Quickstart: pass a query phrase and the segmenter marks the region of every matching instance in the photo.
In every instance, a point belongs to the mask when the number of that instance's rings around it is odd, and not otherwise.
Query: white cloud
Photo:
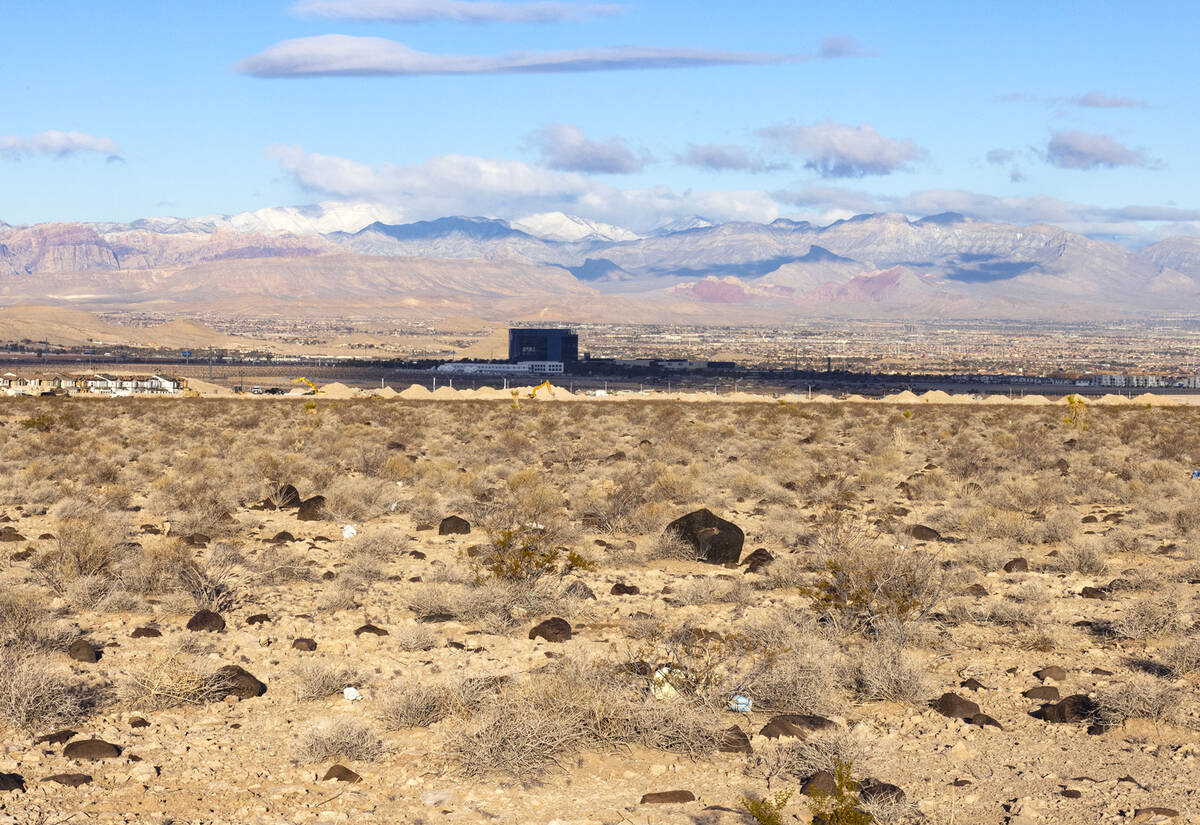
[[[57,158],[61,158],[76,154],[87,153],[103,154],[112,159],[122,157],[122,151],[112,138],[105,137],[97,137],[78,131],[65,132],[57,130],[48,130],[26,138],[12,136],[0,137],[0,155],[14,159],[34,155],[40,155]]]
[[[1145,155],[1142,151],[1130,149],[1109,136],[1074,130],[1053,133],[1047,145],[1044,156],[1047,163],[1064,169],[1087,170],[1133,166],[1145,168],[1156,168],[1159,164]]]
[[[374,201],[399,208],[411,221],[460,214],[514,219],[533,213],[559,211],[638,230],[648,229],[665,220],[701,215],[717,220],[747,220],[769,222],[778,216],[778,204],[766,193],[752,190],[721,192],[679,192],[663,186],[646,189],[617,189],[576,173],[556,171],[518,161],[490,159],[458,155],[436,156],[418,164],[401,166],[392,164],[368,165],[337,157],[306,152],[300,147],[279,144],[266,151],[300,187],[313,192],[348,199]]]
[[[530,137],[529,143],[540,151],[543,164],[551,169],[589,173],[628,174],[641,171],[652,158],[646,152],[635,152],[624,139],[615,137],[602,141],[588,139],[579,127],[569,124],[549,124]]]
[[[730,53],[691,49],[622,47],[585,49],[550,53],[517,53],[499,57],[468,55],[435,55],[414,50],[400,43],[382,38],[325,35],[285,41],[237,64],[236,71],[260,77],[332,76],[388,76],[450,74],[551,73],[781,62],[787,58],[779,56]]]
[[[616,15],[624,10],[624,6],[613,4],[559,2],[489,2],[485,0],[300,0],[291,7],[294,13],[306,16],[376,22],[418,23],[440,21],[471,23],[505,22],[512,23],[546,23],[570,21],[591,17]]]
[[[910,162],[924,159],[929,153],[911,140],[896,140],[882,135],[874,126],[863,124],[856,127],[829,120],[811,125],[779,124],[760,130],[759,134],[780,148],[807,159],[805,166],[825,178],[846,178],[888,174],[907,169]]]
[[[335,76],[393,76],[588,72],[639,69],[662,69],[733,65],[755,65],[802,62],[851,56],[841,45],[815,54],[782,54],[731,52],[695,48],[631,46],[588,48],[556,52],[521,52],[498,56],[476,55],[438,55],[417,51],[399,42],[382,38],[330,34],[283,41],[234,65],[235,72],[264,78]]]
[[[712,171],[740,171],[754,173],[760,173],[778,171],[790,168],[786,163],[771,162],[741,146],[726,144],[689,144],[688,149],[675,157],[678,163]]]
[[[1143,108],[1148,105],[1144,100],[1134,98],[1109,95],[1096,91],[1091,91],[1086,94],[1070,98],[1060,99],[1060,102],[1067,102],[1077,106],[1091,108]]]

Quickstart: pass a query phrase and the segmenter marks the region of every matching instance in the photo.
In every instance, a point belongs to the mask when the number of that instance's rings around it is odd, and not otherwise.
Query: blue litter
[[[1196,480],[1200,479],[1200,469],[1192,470],[1191,477],[1192,480]]]
[[[730,711],[745,713],[749,713],[752,708],[752,699],[739,694],[734,696],[731,700],[728,707]]]

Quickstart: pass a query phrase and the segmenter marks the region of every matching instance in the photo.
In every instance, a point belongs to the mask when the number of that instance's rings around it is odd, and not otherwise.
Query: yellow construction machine
[[[310,392],[306,394],[317,395],[317,387],[315,383],[305,377],[301,377],[299,378],[293,379],[293,383],[300,384],[306,384],[310,388]]]

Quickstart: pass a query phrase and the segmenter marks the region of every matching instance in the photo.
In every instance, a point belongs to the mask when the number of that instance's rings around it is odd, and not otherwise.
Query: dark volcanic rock
[[[293,542],[297,539],[288,531],[280,531],[267,541],[273,544],[280,544]]]
[[[976,691],[987,688],[983,684],[973,677],[971,677],[960,683],[960,687],[974,691]]]
[[[744,559],[741,563],[746,566],[745,574],[757,573],[768,568],[775,559],[773,555],[764,548],[758,548]]]
[[[267,691],[267,686],[243,668],[236,665],[228,665],[218,669],[213,676],[223,688],[218,692],[221,698],[231,695],[236,696],[241,699],[248,699],[261,696]]]
[[[769,738],[789,737],[796,738],[804,738],[811,732],[836,728],[837,724],[826,718],[814,715],[792,714],[781,714],[770,719],[759,732],[759,735]]]
[[[590,587],[581,581],[575,580],[569,584],[562,594],[566,598],[572,598],[582,600],[596,600],[597,598],[595,594]]]
[[[354,635],[359,636],[365,635],[384,636],[390,635],[388,631],[369,623],[361,626],[354,631]]]
[[[333,780],[351,783],[357,783],[363,781],[360,775],[340,764],[335,764],[329,768],[322,778],[322,781],[329,781]]]
[[[967,721],[971,724],[981,727],[989,726],[993,726],[1003,730],[1002,726],[995,718],[983,713],[977,713],[970,717]]]
[[[1035,672],[1033,675],[1041,681],[1044,682],[1048,680],[1061,681],[1065,680],[1067,675],[1066,671],[1061,666],[1050,666]]]
[[[626,595],[636,595],[640,594],[640,588],[632,585],[628,585],[623,582],[618,582],[613,585],[610,591],[610,594],[619,596]]]
[[[939,699],[932,703],[932,707],[941,714],[949,718],[968,719],[981,712],[977,703],[947,691]]]
[[[131,728],[136,729],[149,727],[150,725],[149,721],[142,717],[138,716],[130,717],[129,723]]]
[[[456,515],[445,517],[440,523],[438,529],[438,535],[465,535],[471,533],[471,526],[468,521]]]
[[[836,792],[836,779],[831,772],[823,770],[816,773],[802,784],[801,793],[806,796],[812,797],[831,796]]]
[[[988,593],[987,589],[982,585],[978,583],[975,583],[961,592],[961,595],[973,597],[986,597]]]
[[[297,514],[298,521],[318,521],[323,519],[325,515],[325,510],[326,500],[324,496],[318,495],[310,498],[300,503]]]
[[[696,798],[692,792],[683,790],[656,792],[644,794],[640,801],[640,804],[661,804],[682,803],[694,801]]]
[[[206,609],[202,609],[195,614],[189,620],[186,626],[189,631],[197,632],[201,631],[210,632],[219,632],[224,630],[226,626],[224,619],[218,614],[212,611]]]
[[[0,528],[0,542],[18,542],[26,540],[24,536],[19,533],[13,528],[10,526],[5,526],[4,528]]]
[[[162,634],[160,630],[151,626],[142,626],[135,629],[131,634],[131,638],[154,638],[161,637]]]
[[[17,791],[25,792],[26,788],[25,781],[21,775],[14,773],[10,773],[0,772],[0,792]]]
[[[53,782],[62,785],[74,788],[79,787],[86,784],[90,784],[93,780],[92,776],[80,773],[65,773],[46,777],[42,782]]]
[[[317,643],[312,638],[298,638],[293,641],[292,646],[293,649],[306,652],[311,652],[317,650]]]
[[[542,638],[549,642],[556,643],[562,643],[572,638],[572,629],[570,624],[562,618],[554,617],[541,622],[530,630],[528,637],[531,640]]]
[[[917,524],[907,528],[906,533],[913,539],[919,541],[940,541],[942,537],[938,531],[925,525]]]
[[[81,662],[88,663],[96,663],[99,657],[94,647],[87,641],[83,639],[78,639],[69,646],[68,655],[71,659]]]
[[[254,614],[246,619],[246,625],[253,625],[262,624],[270,621],[270,618],[268,614]]]
[[[1084,694],[1077,694],[1066,697],[1057,703],[1044,706],[1039,713],[1042,719],[1048,722],[1059,723],[1088,722],[1092,720],[1098,709],[1094,700]]]
[[[1023,692],[1024,697],[1032,700],[1046,702],[1057,702],[1060,698],[1060,694],[1058,688],[1054,686],[1045,685],[1031,688]]]
[[[739,726],[735,725],[720,732],[718,742],[717,749],[722,752],[733,753],[744,753],[748,754],[752,752],[750,741],[746,733]]]
[[[736,564],[739,560],[744,543],[744,533],[736,524],[720,518],[707,509],[702,509],[688,514],[670,523],[666,529],[665,533],[673,533],[694,548],[700,560],[714,564]]]
[[[1081,589],[1080,595],[1082,598],[1089,599],[1103,600],[1107,598],[1107,594],[1104,589],[1091,586],[1086,586]]]
[[[98,760],[116,758],[120,756],[121,750],[118,746],[100,739],[94,738],[93,739],[81,740],[70,742],[65,746],[63,754],[66,758],[80,760]]]
[[[868,779],[860,784],[859,794],[860,800],[864,803],[871,803],[875,802],[896,804],[903,803],[906,798],[904,791],[896,785],[872,779]]]
[[[1023,557],[1018,557],[1011,560],[1004,565],[1003,570],[1007,573],[1028,572],[1029,568],[1028,560]]]
[[[76,731],[64,729],[38,737],[34,740],[34,744],[63,744],[69,741],[77,735]]]

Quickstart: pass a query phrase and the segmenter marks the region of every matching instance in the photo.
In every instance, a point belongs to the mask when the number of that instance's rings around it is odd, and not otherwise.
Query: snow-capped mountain
[[[210,232],[219,229],[273,236],[286,235],[324,235],[339,232],[354,233],[375,222],[402,223],[406,216],[397,209],[370,203],[328,201],[313,205],[286,207],[270,207],[254,211],[228,215],[213,214],[190,218],[162,217],[143,218],[130,224],[128,228],[144,229],[164,234],[177,234],[191,232]]]
[[[550,212],[531,215],[511,223],[511,227],[545,240],[565,242],[598,241],[609,242],[636,241],[643,236],[624,228],[558,212]]]

